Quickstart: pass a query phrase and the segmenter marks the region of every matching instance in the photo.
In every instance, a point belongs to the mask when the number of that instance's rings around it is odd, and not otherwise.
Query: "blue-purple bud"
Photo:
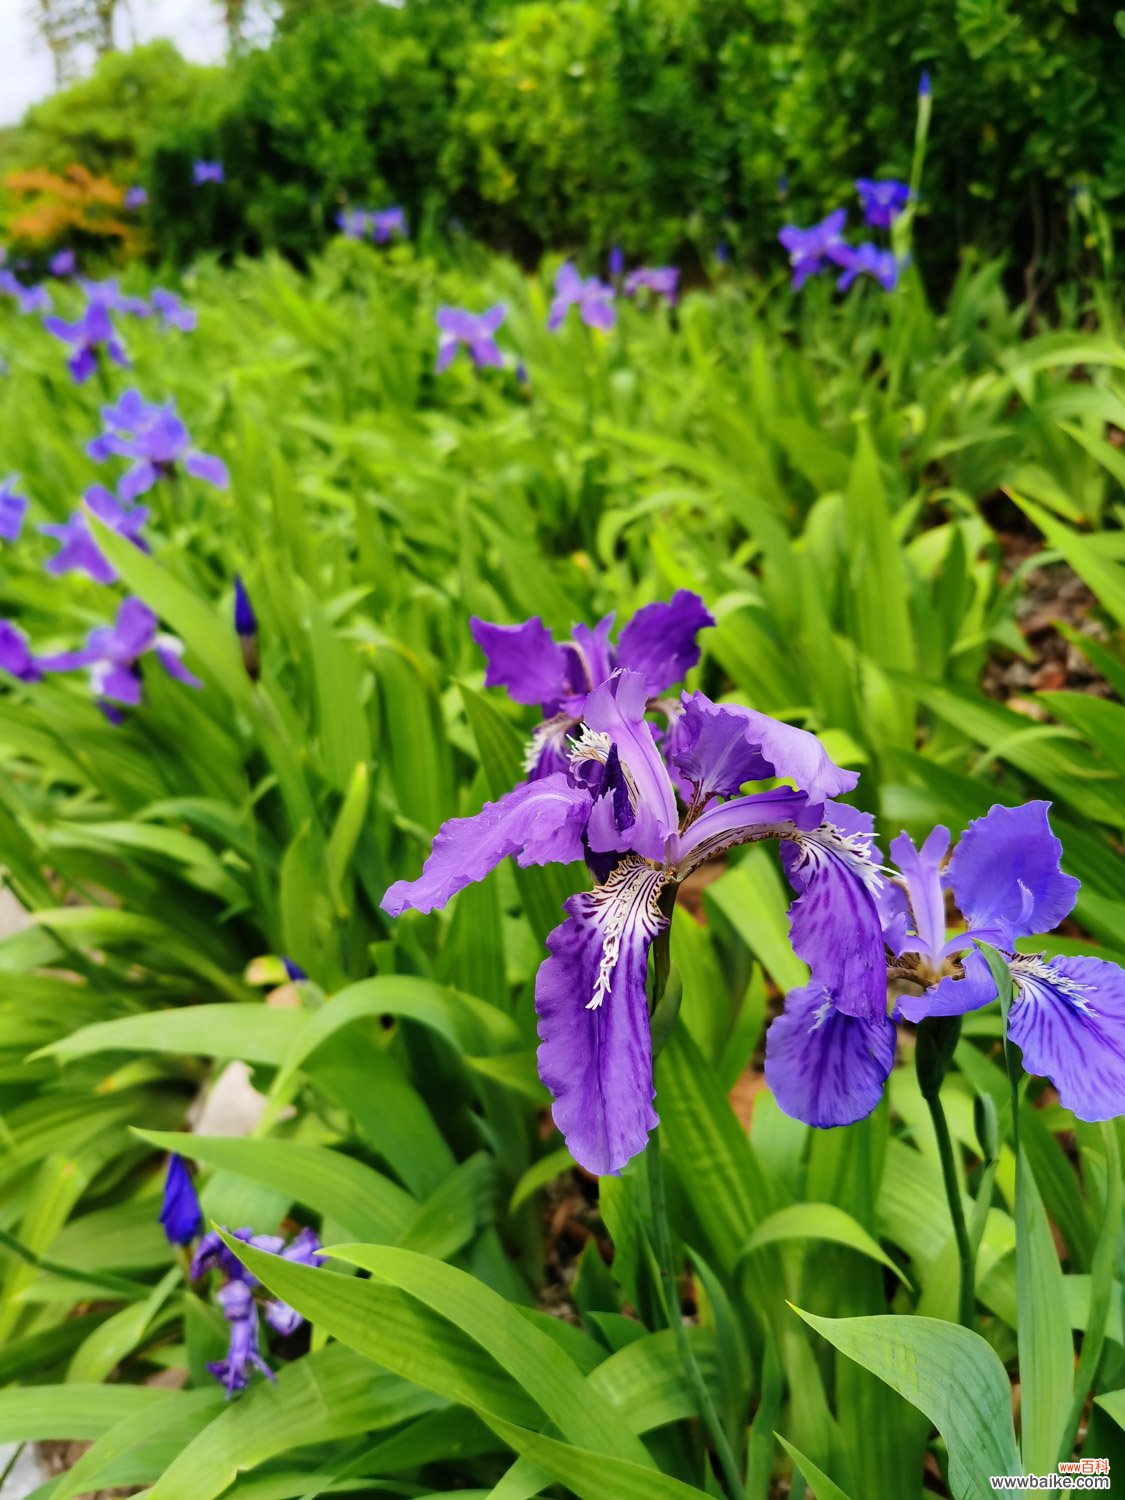
[[[282,962],[287,976],[290,981],[294,983],[307,981],[308,977],[307,973],[291,959],[283,955]]]
[[[931,80],[929,70],[923,70],[920,77],[918,87],[918,98],[927,98],[931,96]]]
[[[169,1243],[173,1245],[186,1246],[199,1232],[202,1222],[201,1209],[188,1168],[180,1155],[173,1153],[169,1158],[164,1190],[163,1203],[159,1218]]]
[[[614,245],[609,254],[608,262],[609,274],[611,278],[617,278],[621,276],[624,270],[624,255],[620,245]]]
[[[234,622],[246,671],[252,680],[256,681],[260,674],[260,656],[258,638],[258,621],[240,576],[236,574],[234,578]]]

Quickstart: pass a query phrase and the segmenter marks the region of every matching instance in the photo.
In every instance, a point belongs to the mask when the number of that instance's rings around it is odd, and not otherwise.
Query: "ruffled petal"
[[[597,622],[593,628],[580,624],[573,626],[573,639],[567,643],[569,653],[573,654],[569,678],[574,691],[587,692],[607,681],[615,667],[614,653],[609,639],[614,621],[614,614],[610,613]]]
[[[813,979],[820,983],[834,1006],[848,1015],[875,1020],[886,1013],[886,968],[881,915],[876,897],[882,881],[871,857],[872,842],[863,829],[850,832],[829,822],[781,843],[782,859],[790,882],[799,895],[788,911],[793,950],[809,965]]]
[[[677,869],[677,878],[681,879],[707,860],[738,845],[762,839],[790,837],[794,829],[814,829],[821,824],[822,809],[810,806],[804,794],[788,788],[778,788],[772,791],[741,796],[708,808],[673,842],[672,853]]]
[[[683,718],[678,722],[674,754],[678,766],[688,778],[713,792],[729,794],[746,782],[774,776],[790,780],[814,802],[824,802],[855,787],[859,774],[843,770],[834,764],[815,735],[739,705],[718,705],[699,692],[683,695]]]
[[[472,817],[449,819],[439,830],[421,876],[413,882],[399,881],[392,885],[382,900],[382,909],[394,917],[410,908],[426,913],[445,905],[451,897],[466,886],[485,877],[503,858],[514,854],[521,865],[574,862],[583,856],[582,836],[590,808],[589,790],[570,784],[565,774],[558,773],[532,782],[523,783]]]
[[[956,1016],[981,1008],[997,999],[996,987],[985,959],[979,951],[973,949],[963,960],[964,977],[944,977],[939,983],[919,996],[901,995],[897,1003],[899,1012],[906,1020],[917,1022],[932,1016]]]
[[[638,861],[628,860],[619,865],[603,886],[571,897],[565,904],[569,917],[547,937],[549,955],[538,971],[535,1002],[541,1043],[538,1054],[540,1076],[554,1099],[554,1119],[576,1161],[595,1175],[614,1173],[645,1148],[649,1132],[659,1123],[653,1105],[651,1042],[645,987],[649,946],[666,922],[656,903],[667,876]]]
[[[868,1116],[878,1103],[895,1058],[895,1026],[886,1015],[869,1020],[845,1015],[834,1007],[819,984],[811,983],[787,994],[783,1013],[772,1022],[766,1036],[765,1079],[780,1108],[789,1116],[819,1128],[847,1125]]]
[[[985,817],[972,821],[962,836],[949,865],[947,878],[959,908],[971,926],[999,946],[1011,948],[1016,938],[1050,932],[1072,911],[1081,882],[1059,870],[1063,847],[1051,831],[1048,819],[1049,802],[1035,801],[1013,808],[994,805]]]
[[[217,456],[199,452],[188,452],[184,460],[184,466],[188,474],[220,488],[228,488],[230,483],[228,469],[223,460]]]
[[[716,623],[698,595],[686,590],[678,590],[669,601],[652,603],[639,609],[622,631],[617,650],[618,666],[640,673],[645,679],[649,697],[656,696],[682,680],[688,671],[698,663],[702,651],[696,639],[699,630]]]
[[[941,877],[941,866],[949,847],[950,833],[944,826],[938,825],[932,829],[919,851],[904,831],[890,845],[891,855],[906,881],[910,910],[913,917],[913,941],[908,937],[897,951],[915,951],[936,959],[941,955],[945,940],[945,900]]]
[[[1089,957],[1059,957],[1048,963],[1039,958],[1017,955],[1011,966],[1017,993],[1009,1013],[1009,1036],[1021,1049],[1025,1071],[1050,1078],[1063,1105],[1084,1121],[1105,1121],[1125,1113],[1125,971],[1110,961]]]
[[[472,637],[487,659],[486,687],[503,687],[515,702],[530,705],[541,704],[549,713],[566,692],[566,655],[563,647],[556,643],[540,618],[534,617],[517,625],[499,625],[474,617],[469,621]]]

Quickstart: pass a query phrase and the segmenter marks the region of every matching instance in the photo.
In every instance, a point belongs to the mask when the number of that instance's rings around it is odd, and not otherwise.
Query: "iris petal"
[[[885,1014],[870,1020],[846,1015],[833,1006],[822,986],[814,982],[787,994],[783,1013],[772,1022],[766,1037],[765,1078],[780,1108],[792,1117],[819,1128],[847,1125],[868,1116],[878,1103],[895,1058],[895,1027]]]

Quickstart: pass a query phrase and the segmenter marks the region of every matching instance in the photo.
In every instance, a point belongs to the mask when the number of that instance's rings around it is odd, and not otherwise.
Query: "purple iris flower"
[[[868,241],[854,248],[840,241],[829,250],[830,258],[844,269],[837,282],[837,290],[847,291],[859,275],[864,274],[877,281],[885,291],[889,292],[895,289],[901,267],[900,263],[892,251],[880,247]]]
[[[0,538],[12,544],[19,540],[25,515],[29,505],[28,499],[17,492],[15,487],[19,481],[19,475],[12,474],[0,482]]]
[[[640,290],[645,289],[652,293],[654,297],[664,297],[670,305],[675,305],[678,299],[679,269],[673,265],[662,267],[642,267],[630,272],[625,281],[624,290],[626,295],[635,297]]]
[[[596,626],[575,625],[571,639],[558,644],[538,616],[514,626],[495,624],[473,616],[469,624],[473,638],[487,659],[486,687],[503,687],[515,703],[541,706],[544,722],[535,729],[524,763],[531,781],[568,768],[570,756],[569,738],[581,724],[587,695],[607,680],[618,667],[643,674],[650,701],[682,681],[688,671],[698,663],[701,652],[696,640],[699,630],[716,623],[701,599],[689,590],[679,590],[669,602],[655,602],[640,608],[622,631],[616,648],[609,641],[615,617],[607,614]]]
[[[860,178],[855,181],[855,187],[860,200],[865,222],[869,227],[888,230],[905,209],[911,195],[909,184],[893,179],[874,179]]]
[[[193,185],[200,186],[209,183],[221,184],[226,180],[223,165],[217,161],[196,160],[193,164],[192,175]]]
[[[368,210],[358,208],[357,209],[343,210],[336,215],[337,226],[343,236],[355,240],[363,240],[366,236],[368,217]]]
[[[0,670],[24,682],[38,682],[44,672],[39,661],[32,655],[27,634],[10,621],[0,619]]]
[[[74,571],[84,572],[97,584],[111,584],[117,580],[117,572],[98,546],[86,515],[79,509],[64,523],[40,524],[39,531],[62,542],[60,549],[45,565],[47,573],[62,575]],[[147,550],[139,533],[150,515],[146,506],[126,510],[105,486],[93,485],[84,493],[83,500],[90,511],[113,530],[126,537],[142,550]]]
[[[583,278],[573,263],[568,261],[560,267],[556,276],[554,294],[548,318],[548,329],[553,332],[561,326],[572,306],[578,307],[580,319],[588,327],[608,331],[615,326],[614,288],[595,277]]]
[[[924,988],[924,994],[900,997],[895,1016],[912,1021],[964,1014],[997,998],[985,957],[972,948],[975,938],[988,942],[1006,954],[1015,989],[1008,1025],[1010,1037],[1021,1049],[1026,1070],[1051,1079],[1063,1104],[1084,1120],[1106,1120],[1125,1112],[1125,971],[1110,961],[1089,957],[1045,959],[1015,952],[1015,940],[1052,930],[1072,911],[1080,882],[1060,871],[1061,845],[1050,829],[1047,802],[1032,802],[1016,808],[997,806],[968,826],[947,866],[950,832],[939,825],[918,850],[904,833],[890,845],[901,874],[885,883],[879,894],[884,940],[897,970]],[[889,1017],[859,1018],[843,1015],[815,981],[790,994],[767,1036],[766,1078],[782,1110],[813,1125],[844,1125],[867,1115],[878,1102],[894,1059],[894,1023]],[[969,927],[946,940],[945,892],[949,890]]]
[[[931,77],[928,70],[923,70],[919,78],[918,91],[918,98],[930,98],[932,91]]]
[[[79,284],[85,293],[90,304],[104,308],[108,312],[145,318],[151,316],[152,306],[143,299],[123,292],[115,278],[95,280],[80,277]]]
[[[75,252],[69,249],[64,249],[52,256],[49,262],[49,270],[51,275],[57,278],[68,278],[73,276],[77,269],[77,258]]]
[[[847,217],[846,209],[839,209],[806,230],[793,225],[786,225],[779,231],[778,240],[788,252],[792,269],[792,289],[799,290],[810,276],[821,272],[833,249],[841,243],[841,236]]]
[[[464,309],[447,306],[437,308],[436,319],[440,332],[435,372],[439,374],[449,367],[459,347],[463,344],[476,368],[503,368],[504,358],[493,337],[505,319],[507,310],[505,304],[497,304],[477,316]]]
[[[597,883],[565,902],[566,919],[550,934],[536,985],[540,1076],[554,1098],[554,1119],[576,1161],[595,1174],[614,1173],[645,1147],[655,1116],[650,1032],[645,987],[649,947],[667,924],[676,889],[697,867],[741,843],[773,839],[784,842],[787,871],[799,894],[789,912],[793,942],[836,1005],[864,1018],[886,1011],[886,982],[880,919],[874,893],[880,878],[865,852],[835,821],[831,798],[854,787],[857,776],[836,767],[813,735],[745,708],[713,703],[700,693],[682,695],[669,771],[646,716],[650,684],[644,673],[619,669],[585,698],[582,733],[574,745],[567,769],[521,784],[474,816],[444,823],[418,880],[393,884],[383,899],[383,909],[395,917],[408,908],[431,912],[512,854],[522,866],[586,859]],[[794,781],[796,788],[741,795],[742,784],[776,776]]]
[[[197,325],[197,313],[185,305],[177,294],[157,286],[153,291],[150,298],[152,310],[160,316],[163,330],[173,328],[187,332],[193,331]]]
[[[123,202],[124,207],[131,210],[137,209],[146,205],[148,201],[147,190],[142,186],[136,185],[127,189],[124,195]]]
[[[39,665],[45,671],[65,672],[88,668],[91,688],[99,705],[134,707],[142,702],[141,660],[151,651],[168,674],[185,685],[201,689],[202,683],[183,664],[184,645],[177,638],[158,632],[156,615],[139,599],[130,597],[122,601],[113,624],[96,628],[89,634],[86,646],[80,650],[40,658]],[[111,710],[110,716],[116,722],[119,716]]]
[[[209,1231],[200,1241],[192,1260],[190,1273],[193,1281],[212,1268],[219,1269],[227,1279],[218,1294],[219,1304],[230,1326],[230,1343],[226,1359],[208,1364],[209,1372],[232,1394],[248,1385],[252,1367],[272,1380],[275,1376],[260,1354],[258,1342],[258,1304],[254,1296],[258,1281],[226,1246],[216,1231]],[[317,1267],[323,1263],[319,1240],[311,1229],[303,1228],[287,1245],[280,1235],[255,1235],[248,1227],[234,1231],[234,1238],[298,1264]],[[303,1323],[302,1315],[278,1299],[267,1299],[262,1307],[267,1323],[284,1338],[292,1333]]]
[[[114,455],[136,460],[121,481],[117,491],[123,501],[130,502],[149,490],[162,478],[175,473],[179,465],[188,474],[223,489],[229,485],[229,474],[221,458],[191,449],[189,431],[176,413],[174,401],[163,405],[146,402],[135,388],[123,393],[117,404],[102,408],[105,430],[88,444],[87,453],[98,463]]]
[[[369,217],[372,234],[375,243],[381,245],[386,243],[396,235],[402,238],[408,238],[408,230],[404,210],[396,205],[386,209],[372,212]]]
[[[44,312],[50,312],[52,305],[50,294],[45,287],[39,286],[25,287],[13,272],[6,270],[0,270],[0,292],[16,298],[20,313],[26,315]]]
[[[71,324],[57,317],[49,317],[44,320],[44,326],[49,333],[71,346],[73,352],[68,361],[68,367],[75,384],[82,384],[95,373],[102,353],[121,367],[127,367],[128,360],[106,307],[98,302],[91,302],[80,319]]]
[[[169,1156],[160,1220],[169,1243],[173,1245],[186,1246],[198,1233],[202,1224],[202,1213],[191,1176],[186,1164],[179,1154],[174,1153]]]
[[[623,274],[625,265],[625,259],[623,251],[620,245],[614,245],[611,249],[608,259],[608,272],[611,280],[615,282],[619,280]]]

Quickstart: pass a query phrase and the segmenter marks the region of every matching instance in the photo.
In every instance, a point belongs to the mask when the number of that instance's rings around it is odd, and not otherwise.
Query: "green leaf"
[[[79,1441],[96,1439],[119,1422],[142,1411],[156,1419],[159,1407],[176,1397],[177,1392],[144,1386],[114,1385],[77,1386],[67,1385],[0,1390],[0,1442],[45,1441]]]
[[[761,1246],[787,1240],[815,1240],[828,1241],[849,1247],[888,1267],[908,1289],[911,1284],[897,1265],[882,1249],[874,1238],[864,1230],[852,1215],[832,1204],[807,1202],[792,1205],[779,1209],[757,1225],[746,1244],[744,1254],[750,1253]]]
[[[1038,529],[1052,548],[1056,549],[1093,592],[1101,604],[1113,617],[1119,626],[1125,627],[1125,568],[1111,557],[1098,539],[1086,536],[1065,525],[1040,507],[1010,490],[1011,497]]]
[[[256,1004],[197,1005],[175,1010],[163,1010],[90,1024],[42,1049],[42,1054],[67,1060],[107,1051],[147,1052],[198,1055],[272,1065],[282,1064],[291,1050],[305,1019],[299,1011]]]
[[[779,1433],[774,1433],[778,1441],[793,1461],[797,1469],[811,1488],[817,1500],[849,1500],[847,1494],[814,1463]]]
[[[850,1358],[866,1368],[924,1413],[943,1435],[949,1456],[949,1481],[954,1500],[976,1500],[992,1491],[988,1476],[1022,1473],[1011,1417],[1011,1389],[1006,1372],[994,1350],[979,1335],[946,1321],[913,1316],[872,1316],[841,1319],[823,1318],[794,1308],[801,1318]]]
[[[605,1500],[608,1494],[616,1500],[691,1500],[708,1493],[642,1465],[607,1456],[586,1448],[539,1435],[481,1411],[480,1415],[513,1449],[562,1482],[583,1500]]]

